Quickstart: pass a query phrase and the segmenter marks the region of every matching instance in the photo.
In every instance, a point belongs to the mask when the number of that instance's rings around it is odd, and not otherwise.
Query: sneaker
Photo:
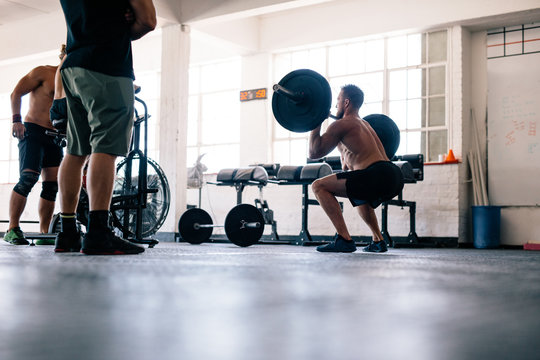
[[[363,248],[363,251],[366,252],[371,252],[380,253],[388,251],[386,243],[383,239],[382,241],[375,242],[373,241],[367,246]]]
[[[15,227],[11,229],[4,235],[4,240],[9,243],[15,245],[28,245],[29,243],[25,237],[24,234],[20,228],[21,227]]]
[[[59,232],[56,237],[55,242],[55,247],[54,251],[58,253],[69,252],[79,252],[81,248],[81,232]]]
[[[36,245],[55,245],[55,238],[49,237],[45,237],[47,238],[41,238],[37,239],[34,243]]]
[[[343,252],[347,253],[356,251],[356,245],[354,241],[347,241],[337,233],[334,237],[334,241],[327,244],[323,245],[317,247],[317,251],[322,252]]]
[[[146,250],[142,247],[134,244],[115,235],[111,230],[103,232],[97,231],[93,232],[89,232],[84,236],[82,246],[81,252],[88,255],[116,255],[139,254]]]

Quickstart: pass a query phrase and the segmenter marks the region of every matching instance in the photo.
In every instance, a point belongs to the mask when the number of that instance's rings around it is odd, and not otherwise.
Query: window
[[[510,27],[506,27],[489,30],[487,34],[487,55],[489,59],[500,57],[511,56],[540,52],[540,22]]]
[[[137,72],[135,84],[141,87],[141,91],[136,96],[143,100],[147,106],[149,118],[147,126],[148,132],[147,145],[148,153],[148,157],[156,161],[159,161],[159,128],[160,124],[159,120],[160,84],[161,75],[160,71],[148,71],[144,72]],[[144,111],[143,107],[137,102],[135,102],[135,108],[139,111],[139,115],[143,115]],[[143,136],[144,129],[141,127],[141,136]],[[143,139],[141,139],[141,149],[143,146]]]
[[[401,141],[397,154],[423,153],[427,161],[436,161],[439,154],[446,153],[448,145],[447,108],[447,30],[443,30],[421,34],[413,34],[377,39],[364,40],[278,54],[274,55],[274,81],[278,82],[285,74],[294,69],[310,68],[320,73],[328,79],[333,93],[332,112],[335,108],[335,101],[342,85],[351,83],[356,84],[364,91],[365,96],[364,103],[360,110],[360,116],[376,113],[387,113],[396,123],[401,131]],[[306,160],[309,133],[298,134],[289,132],[274,122],[273,141],[273,162],[302,163]],[[337,149],[329,155],[338,155]]]
[[[203,162],[208,168],[208,172],[216,172],[220,169],[230,167],[238,167],[240,160],[240,108],[239,97],[241,73],[241,66],[240,59],[234,59],[221,62],[190,66],[190,77],[189,93],[188,118],[187,159],[188,166],[194,164],[199,156],[205,154]]]
[[[289,131],[280,126],[277,122],[273,122],[273,145],[272,154],[273,162],[285,165],[296,164],[304,164],[307,158],[308,142],[309,133],[297,133]],[[294,51],[294,52],[279,54],[274,57],[274,80],[276,84],[281,78],[294,69],[309,68],[324,75],[326,73],[327,53],[327,49],[323,47],[313,49]]]
[[[10,93],[0,94],[0,183],[17,183],[19,178],[19,163],[18,140],[12,136],[12,119],[11,108]],[[24,120],[24,115],[28,112],[29,102],[29,96],[23,96],[21,104],[21,114]]]
[[[447,30],[434,32],[389,38],[387,42],[388,56],[387,66],[389,95],[388,100],[388,114],[396,123],[401,131],[401,139],[398,154],[424,153],[426,161],[436,161],[439,154],[447,153],[448,143],[448,132],[446,122],[446,110],[447,88],[446,84],[447,70]]]

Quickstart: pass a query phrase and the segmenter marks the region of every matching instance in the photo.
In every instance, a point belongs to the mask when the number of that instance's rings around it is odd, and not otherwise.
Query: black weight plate
[[[274,115],[279,124],[290,131],[297,132],[305,132],[313,130],[323,122],[329,115],[332,99],[331,89],[329,83],[323,76],[312,70],[306,69],[299,69],[291,72],[281,79],[279,85],[293,92],[304,94],[304,100],[299,103],[297,103],[285,96],[274,92],[272,99],[272,107]]]
[[[179,232],[182,239],[192,244],[200,244],[206,241],[210,238],[214,228],[206,228],[194,229],[194,223],[203,224],[214,224],[209,214],[204,210],[197,208],[192,208],[183,213],[179,221],[178,226]]]
[[[381,114],[373,114],[363,117],[371,126],[377,134],[381,142],[384,147],[386,154],[389,159],[392,159],[396,152],[399,146],[400,142],[400,132],[398,127],[392,119],[385,115]]]
[[[225,220],[225,231],[228,238],[234,244],[242,247],[246,247],[257,243],[262,236],[264,229],[264,219],[262,214],[255,206],[248,204],[239,204],[232,209],[228,214]],[[259,222],[261,227],[255,228],[242,228],[242,221],[249,223]]]

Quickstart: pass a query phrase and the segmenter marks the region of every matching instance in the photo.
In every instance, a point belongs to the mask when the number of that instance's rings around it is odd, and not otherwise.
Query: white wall
[[[477,119],[481,124],[485,116],[487,86],[486,82],[485,37],[481,30],[498,25],[513,25],[540,19],[538,0],[525,0],[510,2],[505,0],[475,1],[458,0],[451,2],[439,0],[417,0],[412,2],[397,0],[378,1],[374,0],[356,1],[351,0],[315,1],[316,5],[276,12],[280,8],[272,5],[302,5],[311,1],[267,1],[250,2],[243,0],[221,2],[219,7],[211,7],[216,2],[208,1],[181,2],[181,10],[173,6],[168,12],[181,11],[183,16],[201,36],[192,36],[191,61],[204,61],[240,54],[244,65],[243,84],[246,88],[267,87],[272,86],[270,76],[260,69],[268,69],[271,62],[271,52],[285,48],[387,33],[407,32],[449,27],[453,29],[452,41],[453,47],[452,56],[454,66],[451,70],[452,85],[451,145],[459,159],[470,145],[468,112],[471,107],[475,109]],[[415,185],[406,185],[404,198],[418,201],[417,228],[418,236],[459,236],[461,241],[468,241],[470,184],[466,183],[469,174],[465,163],[460,165],[426,166],[426,181]],[[54,51],[65,38],[65,27],[63,17],[61,13],[34,17],[31,23],[13,23],[0,28],[0,39],[5,50],[0,53],[0,61],[45,52],[52,60]],[[242,166],[256,161],[265,162],[269,159],[271,111],[268,101],[247,103],[242,106]],[[300,189],[268,186],[264,195],[276,213],[280,233],[293,234],[299,229]],[[520,225],[523,217],[530,223],[539,215],[537,209],[509,209],[503,211],[503,243],[522,243],[531,238]],[[235,203],[235,190],[208,186],[204,196],[214,199],[213,206],[217,216],[222,221],[226,213]],[[14,85],[13,81],[28,70],[24,64],[0,62],[0,87],[10,88]],[[390,235],[406,235],[408,231],[408,215],[406,211],[390,208]],[[333,233],[321,211],[314,206],[310,219],[313,234]],[[369,233],[347,206],[346,215],[356,236]],[[11,185],[0,186],[0,197],[7,202]],[[152,63],[147,54],[136,54],[134,58],[147,57],[141,62]],[[196,191],[188,190],[188,203],[196,203],[192,198]],[[476,30],[472,33],[456,25],[461,23]],[[178,219],[168,220],[170,230]],[[245,199],[250,202],[249,194],[253,189],[247,189]],[[181,188],[181,184],[171,184],[171,188]],[[264,10],[257,10],[257,6],[263,6]],[[245,17],[254,14],[259,17]]]
[[[486,53],[487,39],[486,32],[475,32],[471,34],[471,67],[473,70],[471,77],[471,106],[474,110],[477,123],[480,131],[480,146],[484,159],[483,165],[486,166],[487,147],[486,143],[487,131],[486,125],[487,107],[487,96],[488,92],[487,75],[487,57]],[[501,213],[501,243],[509,245],[520,245],[530,241],[538,241],[540,234],[540,228],[538,220],[540,217],[540,208],[534,207],[507,206],[502,208]],[[536,189],[529,189],[529,191],[539,191]]]
[[[260,20],[258,50],[252,42],[252,51],[267,52],[310,44],[321,43],[389,32],[418,31],[448,27],[451,29],[451,63],[449,82],[451,89],[449,117],[449,144],[458,158],[462,159],[471,146],[471,124],[470,109],[474,108],[476,119],[481,125],[484,121],[487,87],[485,79],[485,40],[481,40],[484,31],[472,33],[464,27],[451,25],[462,22],[472,27],[489,28],[489,23],[509,25],[519,23],[519,17],[507,14],[537,9],[538,1],[522,1],[514,5],[504,1],[477,2],[463,1],[448,2],[438,1],[416,1],[413,8],[409,2],[396,1],[344,1],[330,2],[310,7],[262,16]],[[407,185],[404,194],[404,198],[418,201],[417,232],[419,236],[459,237],[460,242],[471,242],[471,195],[470,175],[467,163],[456,165],[426,166],[425,181],[415,185]],[[299,230],[300,188],[295,190],[282,187],[277,190],[269,186],[265,191],[265,197],[275,211],[279,231],[285,234],[296,234]],[[408,235],[408,212],[390,207],[390,235]],[[333,230],[321,210],[314,206],[310,213],[310,228],[313,234],[331,234]],[[368,231],[346,203],[345,214],[354,235],[369,235]],[[217,37],[227,25],[214,22],[210,24],[194,24],[195,28]],[[247,117],[252,121],[258,118],[262,130],[268,115],[254,109],[250,110],[243,106],[242,121]],[[511,237],[502,236],[502,244],[522,244],[531,238],[525,229]],[[503,209],[503,231],[506,235],[505,219],[511,220],[514,209]],[[234,194],[234,189],[221,188],[215,189],[207,189],[209,194],[228,193]],[[233,196],[229,207],[225,206],[222,213],[217,212],[222,220],[234,202]],[[536,212],[516,210],[525,216],[537,216]],[[259,85],[250,87],[271,87],[271,81],[264,83],[261,78]],[[254,74],[245,67],[243,77],[248,78]],[[242,142],[242,153],[253,150]],[[190,194],[187,203],[196,203]],[[504,23],[506,18],[512,19],[513,23]],[[481,137],[485,143],[484,126]],[[234,43],[234,36],[226,40]],[[517,226],[508,226],[515,231]],[[243,160],[241,166],[249,164]],[[257,154],[263,155],[258,147]],[[254,25],[251,31],[258,31]],[[192,53],[198,53],[195,46]]]

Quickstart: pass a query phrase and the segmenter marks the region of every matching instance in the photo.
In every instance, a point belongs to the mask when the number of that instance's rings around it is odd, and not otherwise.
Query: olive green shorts
[[[133,82],[131,78],[111,76],[78,67],[69,67],[61,71],[68,106],[67,145],[67,154],[83,156],[93,153],[103,153],[120,156],[125,156],[129,149],[130,139],[134,118],[134,97]]]

